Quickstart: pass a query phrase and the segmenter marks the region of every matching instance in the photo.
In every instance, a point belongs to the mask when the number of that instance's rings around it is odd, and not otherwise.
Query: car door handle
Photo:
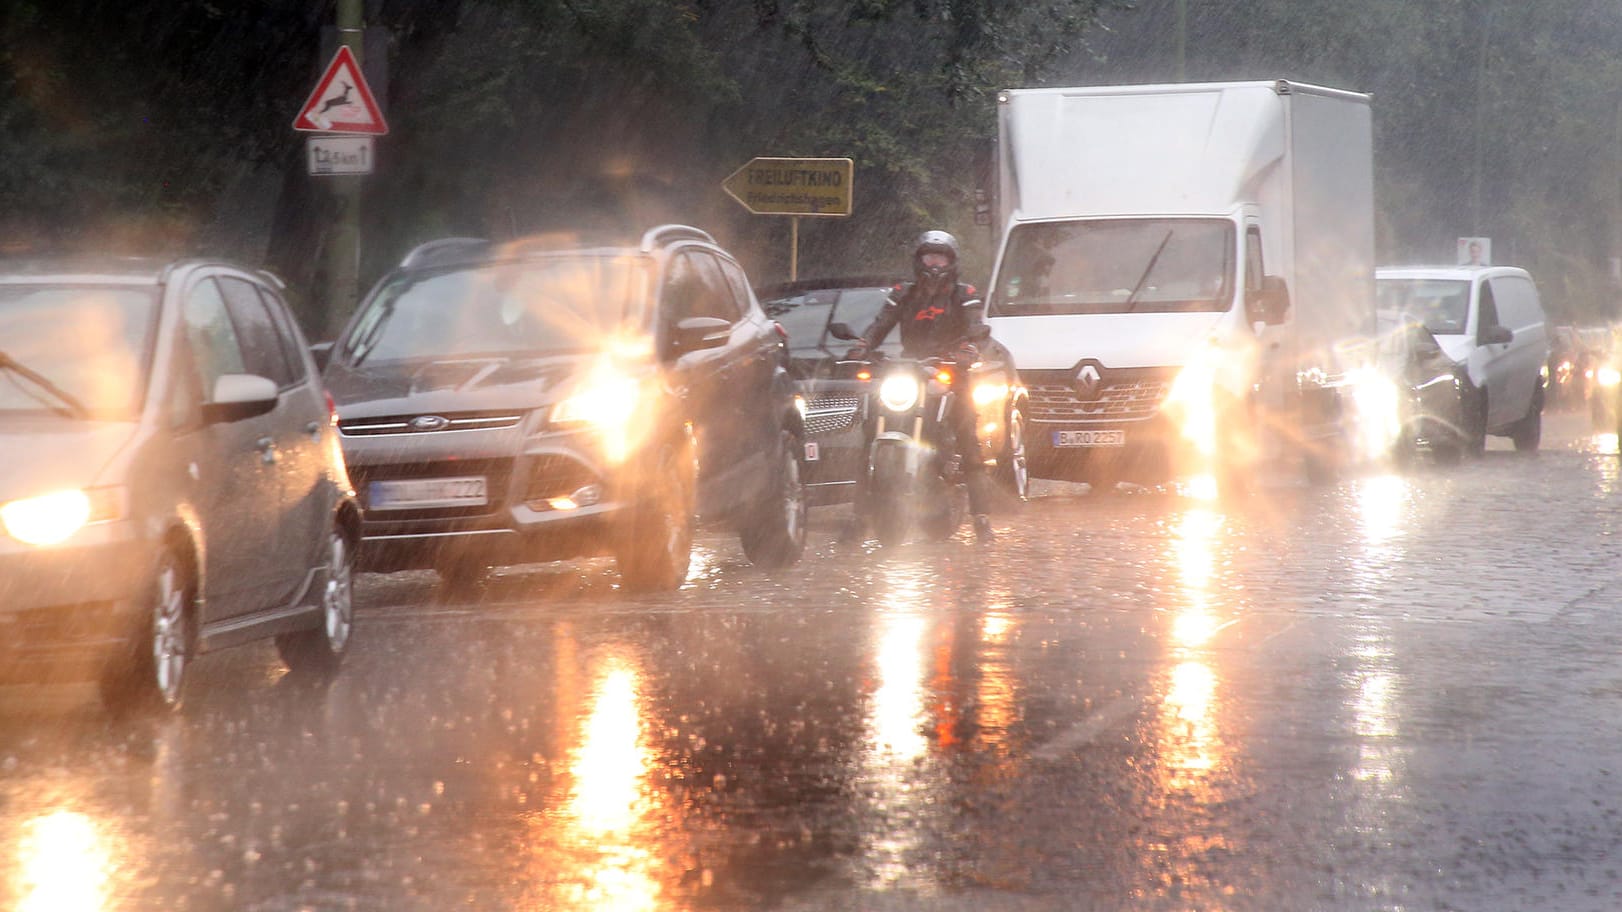
[[[277,452],[274,439],[270,437],[261,437],[255,443],[255,447],[260,453],[263,464],[269,465],[274,464],[277,460]]]

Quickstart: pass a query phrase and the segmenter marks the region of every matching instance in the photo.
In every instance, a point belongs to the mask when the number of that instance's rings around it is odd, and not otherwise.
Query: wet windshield
[[[157,294],[156,289],[101,286],[31,284],[0,287],[0,413],[52,412],[81,417],[116,419],[132,417],[139,409],[145,393]]]
[[[1379,305],[1381,309],[1402,313],[1421,323],[1434,334],[1463,334],[1466,330],[1470,289],[1470,280],[1380,278],[1378,282]]]
[[[1230,306],[1235,247],[1231,223],[1210,219],[1080,221],[1023,225],[1013,230],[989,310],[991,316],[1149,312],[1222,312]]]
[[[402,277],[381,290],[372,300],[350,334],[344,350],[351,363],[506,354],[539,355],[596,349],[604,339],[632,323],[641,314],[647,272],[641,259],[600,256],[561,256]]]
[[[812,349],[838,342],[824,335],[826,327],[833,322],[845,322],[855,333],[862,333],[877,315],[891,291],[884,286],[840,289],[817,289],[764,302],[765,311],[787,331],[791,348],[795,350]],[[899,335],[893,334],[884,347],[899,347]]]

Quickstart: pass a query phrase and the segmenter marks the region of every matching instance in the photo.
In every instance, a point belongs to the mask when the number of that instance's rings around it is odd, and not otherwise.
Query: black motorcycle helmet
[[[956,238],[948,232],[937,230],[929,230],[920,235],[915,244],[913,263],[916,278],[921,283],[938,287],[956,282],[958,275],[959,246]],[[931,254],[944,255],[944,260],[939,256],[930,256]]]

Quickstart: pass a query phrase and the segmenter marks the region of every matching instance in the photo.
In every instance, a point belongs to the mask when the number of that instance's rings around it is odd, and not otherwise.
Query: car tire
[[[639,486],[636,504],[629,509],[629,520],[616,549],[616,559],[625,589],[633,591],[667,591],[679,588],[686,579],[694,531],[694,493],[696,474],[690,444],[670,444],[661,448],[649,481]]]
[[[275,645],[283,661],[293,673],[330,674],[338,667],[347,651],[353,631],[354,609],[353,585],[355,566],[353,542],[343,529],[335,526],[328,534],[328,569],[321,595],[321,625],[315,629],[280,635],[275,638]]]
[[[782,430],[779,436],[779,444],[767,493],[740,529],[740,540],[746,556],[753,565],[769,568],[779,568],[795,564],[802,556],[806,540],[807,494],[803,481],[799,454],[804,451],[798,437],[788,430]]]
[[[1486,390],[1474,390],[1468,400],[1468,405],[1465,447],[1469,455],[1479,458],[1484,455],[1486,444],[1487,430],[1488,400]]]
[[[183,704],[191,657],[195,646],[195,579],[188,563],[171,547],[166,547],[159,557],[137,634],[131,643],[130,652],[100,681],[103,703],[116,712],[173,713]]]
[[[1003,452],[999,455],[993,477],[999,496],[999,505],[1008,510],[1016,510],[1028,500],[1030,472],[1024,436],[1025,426],[1024,409],[1016,404],[1010,411],[1007,423]]]
[[[1520,452],[1531,453],[1537,451],[1540,445],[1543,404],[1541,391],[1536,391],[1528,414],[1516,424],[1511,434],[1511,438],[1516,450]]]

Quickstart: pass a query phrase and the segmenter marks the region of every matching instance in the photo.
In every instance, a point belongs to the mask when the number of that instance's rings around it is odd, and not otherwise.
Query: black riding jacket
[[[983,302],[973,285],[958,283],[939,293],[931,295],[914,282],[896,284],[880,312],[863,334],[863,339],[869,349],[877,349],[896,325],[900,326],[903,357],[916,358],[947,355],[968,336],[972,328],[982,322]]]

